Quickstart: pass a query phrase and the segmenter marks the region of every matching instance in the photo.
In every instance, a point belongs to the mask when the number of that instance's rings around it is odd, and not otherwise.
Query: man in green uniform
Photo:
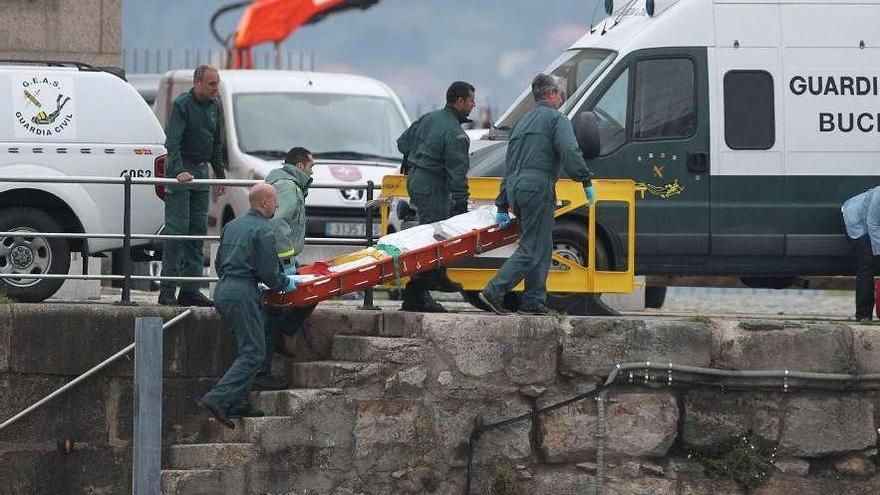
[[[312,153],[307,148],[295,147],[289,150],[282,167],[272,170],[264,180],[273,186],[278,195],[278,207],[270,221],[274,230],[276,247],[275,251],[286,275],[295,275],[297,266],[296,258],[302,251],[305,244],[306,226],[305,198],[312,180],[312,170],[315,163]],[[293,336],[303,325],[317,305],[313,305],[305,308],[268,308],[266,338],[267,349],[265,363],[254,381],[254,389],[279,390],[288,388],[286,381],[270,376],[272,359],[274,351],[290,356],[280,335]]]
[[[219,91],[220,78],[217,69],[207,65],[201,65],[195,70],[193,78],[194,86],[191,90],[178,96],[172,104],[169,122],[166,131],[166,146],[167,150],[166,177],[176,177],[179,182],[184,183],[194,179],[207,179],[209,161],[217,178],[225,178],[220,135],[221,128],[219,103],[215,99]],[[183,185],[167,186],[165,201],[165,225],[163,233],[169,235],[205,235],[207,231],[207,219],[210,191],[206,188],[196,188]],[[164,246],[162,275],[170,277],[194,277],[203,275],[203,240],[167,240]],[[212,306],[212,302],[200,292],[196,283],[186,282],[178,284],[172,281],[162,281],[158,302],[163,305],[202,306]],[[216,186],[215,191],[218,196],[224,193],[222,186]],[[176,285],[180,286],[180,295],[175,299]]]
[[[266,352],[265,319],[261,292],[257,283],[262,283],[270,288],[287,292],[295,290],[295,283],[292,277],[285,276],[276,257],[274,231],[268,220],[277,208],[277,196],[273,187],[267,184],[259,184],[250,189],[249,198],[251,209],[244,215],[227,224],[223,230],[215,262],[215,266],[219,279],[215,291],[216,307],[227,327],[232,330],[236,338],[238,354],[232,365],[211,391],[209,391],[198,403],[226,427],[235,428],[229,418],[263,416],[263,412],[255,409],[249,403],[248,394],[253,380],[264,361]]]
[[[546,280],[550,266],[553,242],[552,232],[556,202],[555,183],[563,172],[571,179],[582,182],[588,203],[594,201],[595,195],[591,180],[592,175],[586,164],[575,137],[571,122],[557,110],[565,99],[564,91],[555,77],[540,73],[532,82],[532,93],[538,105],[518,121],[511,133],[506,156],[506,166],[500,193],[496,201],[498,209],[496,220],[500,227],[505,227],[511,222],[508,212],[511,208],[519,219],[522,233],[517,249],[504,263],[496,275],[479,295],[481,301],[498,314],[507,312],[502,304],[504,295],[524,279],[525,287],[519,310],[520,314],[547,314],[549,310],[546,305]]]
[[[451,84],[447,91],[445,108],[424,115],[410,126],[398,139],[398,148],[404,155],[404,172],[407,176],[407,191],[418,213],[419,224],[429,224],[466,212],[469,195],[466,175],[469,168],[469,139],[461,126],[475,106],[475,88],[466,82],[457,81]],[[404,289],[402,311],[446,312],[444,307],[432,299],[428,291],[458,292],[462,287],[448,278],[445,267],[415,275]]]

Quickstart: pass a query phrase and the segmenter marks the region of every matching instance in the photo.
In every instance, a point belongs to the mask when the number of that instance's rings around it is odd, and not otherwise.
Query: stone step
[[[289,416],[267,416],[258,418],[243,418],[233,420],[236,428],[232,429],[227,428],[211,417],[202,428],[200,440],[207,443],[246,443],[259,444],[263,432],[275,429],[285,429],[292,428],[296,423],[295,419]]]
[[[340,361],[318,361],[314,362],[290,363],[290,382],[292,387],[311,389],[352,387],[383,381],[391,371],[391,366],[383,363],[371,363]]]
[[[292,447],[319,449],[333,448],[350,444],[355,417],[355,403],[339,389],[296,389],[292,390],[255,392],[251,396],[251,402],[256,408],[264,410],[269,416],[257,418],[243,418],[234,420],[236,429],[225,428],[212,418],[203,427],[201,441],[208,443],[253,443],[265,454]]]
[[[251,393],[251,402],[257,409],[261,409],[268,415],[273,416],[298,418],[326,402],[338,402],[345,399],[342,390],[338,388],[309,388],[272,391],[263,391]]]
[[[372,337],[337,335],[334,338],[332,356],[335,361],[376,362],[404,365],[409,364],[416,364],[424,362],[425,353],[427,348],[426,341],[419,339],[388,337]]]
[[[336,335],[382,336],[389,337],[421,337],[423,332],[422,323],[425,315],[420,313],[389,311],[354,311],[346,309],[327,309],[319,308],[311,315],[304,328],[291,337],[285,337],[286,346],[293,355],[293,361],[302,362],[331,359],[333,340]]]
[[[170,449],[171,466],[177,469],[189,470],[200,469],[218,469],[228,466],[238,466],[244,464],[257,455],[258,451],[255,445],[251,443],[209,443],[205,444],[190,444],[172,445]]]
[[[161,495],[220,495],[229,493],[224,485],[224,477],[220,471],[203,469],[195,470],[163,470],[161,474]]]

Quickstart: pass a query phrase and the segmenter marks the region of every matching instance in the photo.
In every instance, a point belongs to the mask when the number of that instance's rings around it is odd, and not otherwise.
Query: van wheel
[[[556,311],[570,315],[611,316],[620,314],[608,306],[601,300],[601,294],[548,293],[548,305]],[[553,249],[554,253],[583,266],[587,265],[587,234],[584,226],[570,222],[558,222],[553,231],[554,245]],[[607,246],[600,239],[596,247],[596,267],[600,270],[608,270],[611,266]],[[554,263],[550,269],[565,269],[562,265]]]
[[[572,315],[584,315],[603,316],[618,315],[616,311],[606,305],[601,299],[601,294],[549,293],[547,303],[552,309],[561,313]],[[587,242],[585,230],[570,222],[559,222],[553,230],[554,245],[553,252],[585,267],[587,260]],[[601,270],[607,270],[610,266],[608,251],[604,243],[599,241],[596,252],[596,265]],[[478,299],[476,291],[466,291],[461,293],[465,301],[484,311],[488,311],[484,304]],[[504,297],[504,304],[508,309],[515,310],[520,306],[520,293],[511,292]],[[564,267],[554,262],[550,269],[564,269]]]
[[[645,308],[660,309],[664,304],[667,291],[667,287],[647,286],[645,289]]]
[[[67,274],[70,266],[70,249],[66,240],[58,238],[50,239],[28,235],[28,232],[63,232],[59,224],[43,211],[32,208],[21,207],[5,209],[0,212],[0,232],[22,232],[22,235],[4,237],[0,238],[0,274]],[[40,302],[52,296],[63,285],[64,279],[55,279],[4,278],[0,282],[0,290],[4,291],[9,298],[21,302]]]

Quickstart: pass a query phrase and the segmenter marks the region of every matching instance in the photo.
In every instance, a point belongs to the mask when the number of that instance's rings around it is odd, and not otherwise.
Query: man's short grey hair
[[[211,65],[204,64],[198,66],[195,70],[193,74],[193,82],[194,84],[203,80],[204,78],[205,72],[210,71],[208,70],[214,71],[218,71],[215,67]]]
[[[563,92],[562,82],[560,78],[543,73],[539,73],[534,79],[532,83],[532,93],[535,101],[540,101],[546,98],[547,94],[551,92]]]

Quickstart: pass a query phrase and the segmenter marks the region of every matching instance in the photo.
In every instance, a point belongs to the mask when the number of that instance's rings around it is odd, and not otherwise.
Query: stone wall
[[[164,493],[283,493],[372,494],[463,493],[468,438],[477,422],[489,423],[532,411],[596,387],[618,362],[648,361],[733,369],[784,369],[836,373],[876,373],[880,334],[871,327],[770,322],[694,322],[665,319],[613,319],[383,313],[318,309],[306,331],[288,342],[299,362],[277,361],[276,368],[303,389],[255,395],[254,402],[274,417],[241,424],[233,433],[207,421],[194,403],[232,359],[231,341],[212,311],[202,309],[165,335],[165,467],[196,464],[183,446],[210,443],[227,458],[231,447],[248,441],[247,463],[235,474],[220,465],[194,473],[216,473],[224,488],[195,491],[177,478]],[[608,394],[601,423],[597,400],[587,400],[485,433],[475,442],[473,494],[556,494],[595,493],[597,473],[604,472],[604,494],[866,494],[880,491],[880,475],[875,477],[879,392],[805,390],[805,383],[769,381],[758,391],[685,384],[683,374],[655,373],[647,385],[638,372]],[[88,381],[85,385],[0,433],[0,476],[6,493],[117,494],[129,493],[131,434],[131,363],[126,360]],[[176,312],[170,309],[93,306],[0,305],[0,420],[8,417],[131,341],[134,315],[160,315],[167,320]],[[731,437],[746,434],[777,448],[776,467],[765,484],[750,492],[729,478],[711,478],[692,453],[709,449]]]
[[[23,59],[76,61],[97,65],[120,66],[122,45],[121,34],[122,12],[122,0],[0,0],[0,17],[5,27],[0,33],[0,59]]]

